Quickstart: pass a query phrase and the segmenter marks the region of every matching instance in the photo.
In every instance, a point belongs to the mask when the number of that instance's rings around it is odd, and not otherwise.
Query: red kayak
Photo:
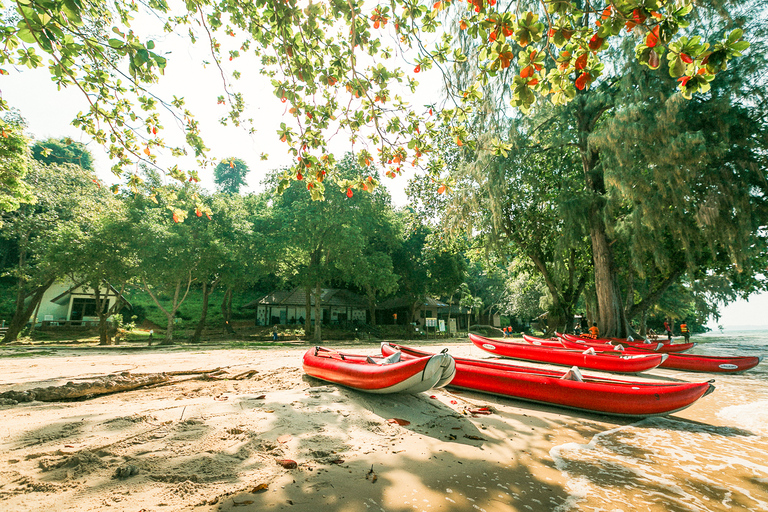
[[[563,346],[559,338],[540,338],[524,334],[523,335],[523,339],[527,342],[533,345],[541,346],[558,348]]]
[[[762,357],[746,356],[712,356],[689,354],[680,354],[674,353],[668,355],[669,357],[658,366],[662,368],[681,370],[696,372],[721,373],[739,373],[755,367],[761,362]],[[569,340],[563,337],[562,342],[563,346],[576,349],[583,349],[586,345],[582,343]],[[628,347],[624,350],[634,353],[644,353],[644,349],[632,347]]]
[[[573,370],[561,371],[513,365],[492,361],[455,357],[456,374],[449,386],[458,388],[592,412],[623,416],[642,417],[667,414],[684,409],[700,398],[714,391],[713,381],[696,383],[642,382],[584,376],[579,380],[571,380],[567,377],[574,374]],[[395,344],[382,343],[382,354],[387,355],[399,351],[403,358],[423,358],[431,353]]]
[[[391,354],[386,358],[342,353],[319,346],[308,349],[303,358],[303,369],[309,375],[330,382],[370,393],[380,394],[401,392],[406,393],[416,393],[447,385],[455,374],[455,363],[450,355],[444,352],[439,354],[430,354],[415,358],[401,359],[400,354]]]
[[[604,338],[591,339],[569,334],[563,334],[557,333],[558,337],[565,338],[571,341],[582,341],[596,348],[605,348],[605,345],[611,345],[615,346],[620,344],[625,347],[644,348],[663,353],[674,353],[683,352],[689,350],[695,346],[695,342],[685,343],[677,343],[667,344],[655,342],[647,343],[640,341],[625,341],[619,342]]]
[[[548,347],[529,344],[495,340],[472,334],[468,335],[474,345],[490,353],[500,356],[529,361],[539,362],[578,367],[610,372],[627,373],[636,373],[656,368],[665,360],[668,354],[625,354],[616,358],[617,352],[597,352],[593,354],[584,353],[584,348],[577,350],[566,348],[558,343],[559,347]]]

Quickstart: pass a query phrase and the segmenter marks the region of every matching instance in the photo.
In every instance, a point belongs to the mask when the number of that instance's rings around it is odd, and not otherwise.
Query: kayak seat
[[[401,352],[397,351],[389,356],[376,360],[369,356],[367,357],[366,361],[373,364],[386,365],[395,363],[400,362],[401,358]]]
[[[581,382],[583,382],[583,377],[578,367],[574,366],[564,374],[561,378],[561,380],[571,380]]]

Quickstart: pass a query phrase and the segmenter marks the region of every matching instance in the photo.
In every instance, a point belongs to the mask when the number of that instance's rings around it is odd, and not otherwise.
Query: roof
[[[431,297],[427,297],[420,301],[411,301],[403,297],[398,297],[386,301],[380,304],[377,309],[387,310],[390,309],[396,309],[410,307],[414,305],[429,307],[448,308],[449,304],[446,303]]]
[[[74,292],[86,283],[82,282],[72,286],[68,290],[49,300],[52,302],[61,305],[65,305],[69,303],[69,299],[70,295],[84,295],[92,297],[95,296],[95,293],[85,291],[76,293]],[[104,284],[108,287],[107,296],[114,294],[118,299],[123,301],[132,310],[132,304],[111,284],[104,282]]]
[[[276,290],[258,300],[242,306],[242,309],[256,309],[259,305],[302,306],[306,306],[306,289],[302,287],[297,287],[292,290]],[[364,297],[353,292],[343,289],[327,288],[323,288],[321,294],[321,304],[325,306],[367,307],[367,299]],[[310,295],[310,304],[314,305],[315,292]]]

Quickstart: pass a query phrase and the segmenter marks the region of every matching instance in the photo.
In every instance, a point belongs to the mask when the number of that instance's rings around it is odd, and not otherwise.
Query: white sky
[[[234,61],[243,78],[235,82],[235,91],[243,92],[247,107],[244,118],[252,117],[257,131],[253,136],[247,133],[248,127],[222,126],[218,120],[226,115],[227,109],[215,101],[224,91],[221,75],[216,65],[203,65],[203,60],[212,61],[205,37],[192,46],[185,37],[165,34],[159,29],[153,30],[149,24],[140,27],[157,45],[155,51],[168,58],[168,65],[159,83],[151,88],[154,94],[169,101],[175,95],[184,98],[187,106],[199,121],[205,143],[210,149],[210,156],[217,160],[229,157],[242,158],[251,170],[245,192],[262,190],[260,184],[270,170],[294,163],[286,144],[279,142],[276,132],[282,122],[293,126],[293,117],[287,112],[288,106],[280,102],[267,78],[258,73],[258,62],[251,56]],[[23,66],[15,69],[5,65],[10,74],[0,77],[0,92],[9,105],[18,109],[28,123],[28,133],[38,139],[70,137],[86,144],[93,155],[98,176],[109,185],[119,181],[110,171],[111,163],[103,149],[70,124],[78,112],[87,110],[89,105],[82,93],[74,87],[58,91],[46,69],[30,70]],[[166,167],[176,164],[183,170],[198,170],[203,187],[214,191],[213,168],[200,169],[193,158],[177,160],[158,152],[159,165]],[[392,195],[394,203],[399,206],[407,204],[405,189],[413,170],[404,167],[405,173],[396,179],[386,178],[381,171],[382,181]],[[176,127],[170,115],[162,115],[164,129],[159,134],[170,143],[181,140],[184,132]],[[421,87],[418,96],[410,98],[415,106],[436,101],[440,95],[439,86]],[[346,133],[339,133],[330,142],[330,150],[339,158],[346,152],[353,149]],[[221,43],[238,44],[241,39],[219,35]],[[410,75],[421,80],[428,79],[428,74]],[[260,160],[262,152],[270,156],[267,161]],[[411,68],[404,64],[403,68],[407,73]],[[374,154],[375,148],[367,148]]]
[[[721,319],[717,322],[711,321],[708,325],[711,329],[716,329],[717,325],[721,325],[727,330],[733,330],[739,327],[757,327],[768,328],[768,293],[763,293],[752,297],[747,301],[739,300],[727,306],[721,310]]]

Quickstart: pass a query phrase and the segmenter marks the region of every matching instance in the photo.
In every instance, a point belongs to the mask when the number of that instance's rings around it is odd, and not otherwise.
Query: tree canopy
[[[432,136],[443,126],[455,144],[476,147],[476,140],[463,123],[483,94],[482,87],[505,75],[510,78],[513,106],[526,112],[538,98],[558,106],[576,97],[576,92],[599,84],[605,68],[603,57],[616,41],[633,40],[637,61],[655,70],[665,62],[685,96],[708,90],[713,79],[749,46],[738,27],[711,41],[685,32],[695,6],[691,0],[661,0],[596,2],[549,1],[529,7],[525,3],[470,0],[467,4],[442,0],[426,5],[403,1],[381,4],[329,1],[303,5],[295,0],[248,3],[210,0],[140,3],[129,1],[26,0],[13,3],[11,14],[2,19],[1,73],[8,74],[7,66],[47,67],[56,85],[80,89],[88,105],[73,122],[99,143],[108,146],[117,173],[139,160],[156,164],[158,150],[165,147],[175,155],[193,153],[203,166],[212,163],[192,108],[180,97],[159,97],[153,88],[167,67],[168,53],[148,35],[160,23],[164,31],[186,34],[190,41],[203,40],[210,48],[210,59],[222,75],[222,94],[214,100],[228,108],[222,123],[251,124],[244,116],[246,97],[237,82],[252,59],[271,83],[276,99],[285,103],[293,119],[282,123],[275,138],[285,143],[296,162],[283,178],[308,181],[316,194],[323,194],[325,174],[333,175],[335,160],[327,145],[332,135],[342,130],[360,143],[357,162],[365,167],[377,162],[390,175],[400,174],[404,164],[425,165],[438,176],[442,162],[433,156]],[[403,93],[417,89],[420,74],[432,68],[441,70],[451,103],[420,106],[408,104]],[[468,80],[460,84],[444,74],[454,65],[469,61],[475,64]],[[184,143],[174,145],[162,137],[167,119],[183,128]],[[198,173],[171,166],[167,173],[180,180],[199,180]],[[346,188],[363,189],[365,176],[347,179]],[[491,140],[488,147],[500,154],[508,148],[504,140]],[[137,174],[128,184],[136,186]]]

